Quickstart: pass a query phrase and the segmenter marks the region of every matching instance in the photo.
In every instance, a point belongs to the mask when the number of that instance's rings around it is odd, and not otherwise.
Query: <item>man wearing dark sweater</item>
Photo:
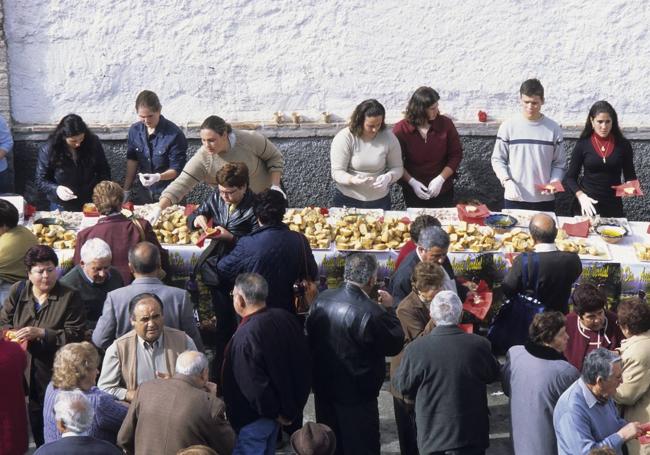
[[[558,251],[555,244],[555,238],[557,234],[557,230],[554,220],[548,215],[540,213],[534,216],[531,220],[529,226],[530,233],[535,243],[535,253],[539,258],[539,268],[537,284],[537,297],[544,305],[547,311],[560,311],[565,315],[568,311],[568,300],[571,293],[572,286],[581,274],[582,266],[579,256],[575,253]],[[522,254],[514,259],[510,270],[504,279],[502,287],[505,296],[511,298],[517,293],[526,290],[522,276]]]
[[[67,273],[60,281],[64,285],[77,291],[85,305],[87,317],[87,321],[89,328],[93,329],[102,313],[103,306],[108,292],[125,286],[118,270],[111,267],[112,255],[109,245],[100,238],[92,238],[84,243],[80,252],[81,259],[80,263]]]

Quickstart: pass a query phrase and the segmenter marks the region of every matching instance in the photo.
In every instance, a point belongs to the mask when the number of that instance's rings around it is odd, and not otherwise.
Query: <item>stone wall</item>
[[[332,197],[333,185],[330,175],[329,151],[332,137],[296,137],[294,138],[270,138],[284,154],[286,161],[284,181],[289,197],[290,206],[299,207],[310,205],[330,206]],[[461,136],[464,149],[464,157],[455,186],[457,200],[476,198],[487,203],[492,210],[500,210],[502,203],[502,189],[490,166],[490,157],[494,143],[494,136]],[[37,150],[43,141],[19,140],[16,144],[16,154],[20,159],[20,165],[16,166],[17,190],[30,201],[44,203],[43,197],[37,194],[34,187],[34,174]],[[111,166],[113,179],[122,183],[124,176],[124,164],[126,156],[126,140],[102,140]],[[650,141],[636,139],[633,143],[636,170],[642,182],[650,182]],[[650,209],[646,198],[632,198],[625,201],[626,211],[630,219],[650,221]],[[189,202],[199,202],[210,192],[208,187],[200,185],[188,197]],[[393,207],[398,210],[404,207],[399,185],[394,185],[393,196]],[[558,214],[568,214],[570,199],[566,197],[560,197],[558,203]],[[200,145],[198,139],[190,139],[189,155],[193,155]],[[568,150],[572,150],[575,140],[569,139],[567,143]]]

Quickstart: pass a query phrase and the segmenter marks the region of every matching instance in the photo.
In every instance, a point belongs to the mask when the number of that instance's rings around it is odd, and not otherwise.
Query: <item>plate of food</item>
[[[293,231],[302,233],[306,237],[310,244],[311,250],[329,250],[334,236],[333,232],[334,228],[329,222],[329,218],[323,210],[319,207],[308,207],[300,209],[293,208],[286,211],[283,221]]]
[[[485,225],[490,227],[498,233],[502,233],[507,231],[513,228],[517,225],[518,221],[515,217],[504,213],[495,213],[490,215],[485,218]]]
[[[333,236],[337,250],[345,251],[381,251],[393,249],[400,249],[410,238],[409,225],[405,220],[393,218],[377,218],[373,216],[347,215],[334,222]]]
[[[637,243],[633,244],[637,259],[642,262],[650,262],[650,244]]]
[[[496,233],[492,228],[462,221],[457,224],[443,227],[449,235],[450,241],[449,252],[467,252],[472,253],[495,252],[500,248],[501,244],[496,238]]]
[[[559,251],[563,251],[577,253],[581,259],[600,261],[608,261],[612,259],[607,245],[601,238],[588,238],[590,239],[570,237],[562,240],[556,240],[556,245]]]
[[[608,225],[601,224],[595,228],[596,233],[600,235],[603,240],[608,243],[613,244],[620,242],[627,233],[627,231],[624,227],[620,226]]]
[[[443,225],[450,225],[455,224],[459,222],[458,214],[458,210],[455,208],[407,208],[407,214],[410,219],[413,220],[421,215],[429,215],[435,217]]]
[[[504,209],[500,212],[514,217],[517,221],[516,226],[521,227],[528,228],[532,218],[539,213],[543,213],[550,216],[555,222],[558,226],[558,221],[556,215],[552,212],[540,212],[531,210],[517,209]]]

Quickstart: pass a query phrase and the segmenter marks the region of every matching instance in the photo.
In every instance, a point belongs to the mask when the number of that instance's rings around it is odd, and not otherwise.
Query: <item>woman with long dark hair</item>
[[[390,186],[402,176],[403,166],[399,144],[393,133],[385,127],[385,108],[376,99],[368,99],[359,104],[352,113],[349,126],[338,132],[332,142],[330,155],[331,161],[331,172],[335,185],[333,205],[362,208],[378,208],[387,210],[391,209]]]
[[[574,214],[581,214],[591,216],[598,214],[605,217],[625,217],[621,198],[617,196],[612,186],[621,185],[621,172],[626,182],[637,179],[634,167],[632,146],[622,133],[619,126],[617,114],[613,107],[606,101],[597,101],[590,109],[584,128],[574,149],[564,183],[576,196],[573,206]],[[583,177],[578,179],[582,169]]]
[[[438,103],[440,98],[439,93],[430,87],[422,86],[417,89],[410,98],[406,111],[405,118],[394,125],[393,130],[400,143],[404,162],[404,172],[400,182],[407,207],[425,207],[432,208],[453,206],[453,180],[462,159],[462,148],[458,133],[451,119],[439,113]]]
[[[95,185],[101,181],[111,179],[110,168],[100,141],[96,135],[91,132],[81,117],[75,114],[69,114],[63,117],[39,153],[36,174],[36,184],[38,189],[46,195],[51,204],[51,209],[62,209],[68,211],[81,211],[84,204],[92,202],[92,192]]]

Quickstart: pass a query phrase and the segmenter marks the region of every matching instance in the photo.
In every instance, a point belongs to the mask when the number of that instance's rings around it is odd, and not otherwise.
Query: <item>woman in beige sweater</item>
[[[250,185],[251,190],[256,193],[268,188],[274,189],[282,192],[280,185],[284,164],[284,159],[281,153],[265,136],[251,131],[235,130],[219,116],[210,116],[204,120],[200,128],[200,134],[202,146],[187,163],[180,174],[163,192],[159,201],[159,208],[163,209],[179,202],[199,183],[206,183],[213,188],[217,187],[216,177],[217,171],[229,162],[244,162],[249,169]]]
[[[617,389],[614,399],[622,408],[622,416],[629,422],[637,421],[641,423],[646,423],[650,421],[650,307],[644,302],[637,298],[631,298],[622,301],[617,308],[618,322],[621,329],[626,338],[621,344],[620,351],[623,368],[623,382]],[[650,455],[650,445],[640,445],[637,439],[627,442],[628,454],[633,455]]]
[[[400,145],[395,135],[385,126],[385,108],[376,100],[370,99],[364,101],[355,108],[349,126],[337,133],[331,145],[331,173],[336,184],[333,205],[362,208],[380,208],[388,211],[391,207],[390,185],[400,179],[403,173],[403,165]]]

